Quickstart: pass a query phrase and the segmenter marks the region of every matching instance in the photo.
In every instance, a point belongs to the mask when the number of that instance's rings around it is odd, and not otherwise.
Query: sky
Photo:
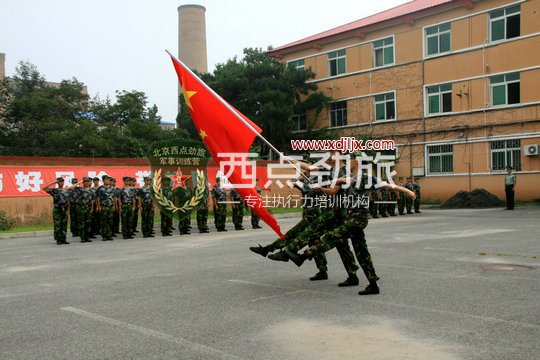
[[[212,73],[216,65],[236,56],[241,57],[243,48],[256,47],[266,49],[269,45],[277,47],[376,13],[406,2],[405,0],[380,0],[376,1],[346,0],[333,1],[323,0],[200,0],[189,1],[178,0],[0,0],[0,53],[6,53],[6,75],[12,76],[19,61],[28,61],[35,64],[48,81],[56,82],[74,77],[88,86],[89,96],[110,97],[114,99],[116,90],[143,91],[148,96],[149,104],[157,104],[163,122],[174,122],[177,114],[177,79],[165,49],[178,54],[178,6],[188,4],[198,4],[206,7],[206,24],[208,63],[208,70]]]

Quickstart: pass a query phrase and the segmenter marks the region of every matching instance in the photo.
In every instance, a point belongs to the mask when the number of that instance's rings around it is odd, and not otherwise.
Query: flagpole
[[[258,137],[272,149],[276,153],[281,157],[285,158],[294,168],[298,169],[298,166],[292,163],[290,159],[286,157],[266,139],[248,122],[237,113],[233,107],[229,104],[218,94],[204,82],[188,67],[180,60],[168,51],[168,50],[164,50],[173,58],[192,76],[207,90],[223,105],[239,120],[245,125]],[[307,177],[301,172],[302,176],[307,179]]]

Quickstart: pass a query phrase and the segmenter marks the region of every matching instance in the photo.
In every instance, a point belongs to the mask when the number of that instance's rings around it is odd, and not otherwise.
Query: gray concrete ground
[[[529,206],[510,211],[500,209],[478,210],[426,210],[421,214],[371,221],[367,229],[368,242],[381,282],[381,295],[363,297],[357,296],[358,287],[342,289],[336,285],[346,277],[335,250],[328,254],[330,280],[312,283],[307,279],[317,271],[311,261],[298,269],[294,264],[273,262],[250,252],[247,247],[260,243],[265,244],[275,238],[270,229],[237,231],[226,232],[164,238],[124,240],[83,244],[74,240],[71,245],[57,246],[51,238],[41,237],[0,240],[0,359],[363,359],[538,359],[540,355],[540,245],[540,208]],[[285,230],[292,226],[297,218],[279,220]],[[363,287],[366,279],[360,275]]]

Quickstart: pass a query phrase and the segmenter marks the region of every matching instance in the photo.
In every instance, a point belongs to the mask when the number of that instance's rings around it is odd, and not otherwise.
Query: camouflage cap
[[[148,176],[145,176],[143,180],[145,181],[150,180],[152,180],[152,178]]]
[[[56,181],[64,181],[66,180],[62,177],[58,177],[57,176]]]
[[[72,178],[71,181],[72,184],[76,184],[78,181],[78,179],[76,178]]]
[[[91,181],[92,179],[93,178],[87,177],[83,177],[83,182]]]
[[[129,176],[123,176],[122,180],[123,178],[123,181],[127,181],[131,179],[130,178]]]
[[[110,177],[110,179],[112,182],[116,182],[116,178],[112,177]]]
[[[102,178],[102,180],[110,179],[111,178],[107,175],[103,175]]]
[[[97,181],[101,180],[97,177],[95,177],[94,176],[93,181],[94,181],[98,180]]]

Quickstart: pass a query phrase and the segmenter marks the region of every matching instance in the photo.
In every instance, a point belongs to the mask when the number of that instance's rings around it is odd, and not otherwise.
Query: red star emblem
[[[183,175],[181,171],[180,167],[179,167],[175,176],[171,176],[171,180],[173,181],[173,187],[171,188],[175,189],[179,186],[183,187],[181,188],[186,188],[186,181],[191,178],[191,175]]]

